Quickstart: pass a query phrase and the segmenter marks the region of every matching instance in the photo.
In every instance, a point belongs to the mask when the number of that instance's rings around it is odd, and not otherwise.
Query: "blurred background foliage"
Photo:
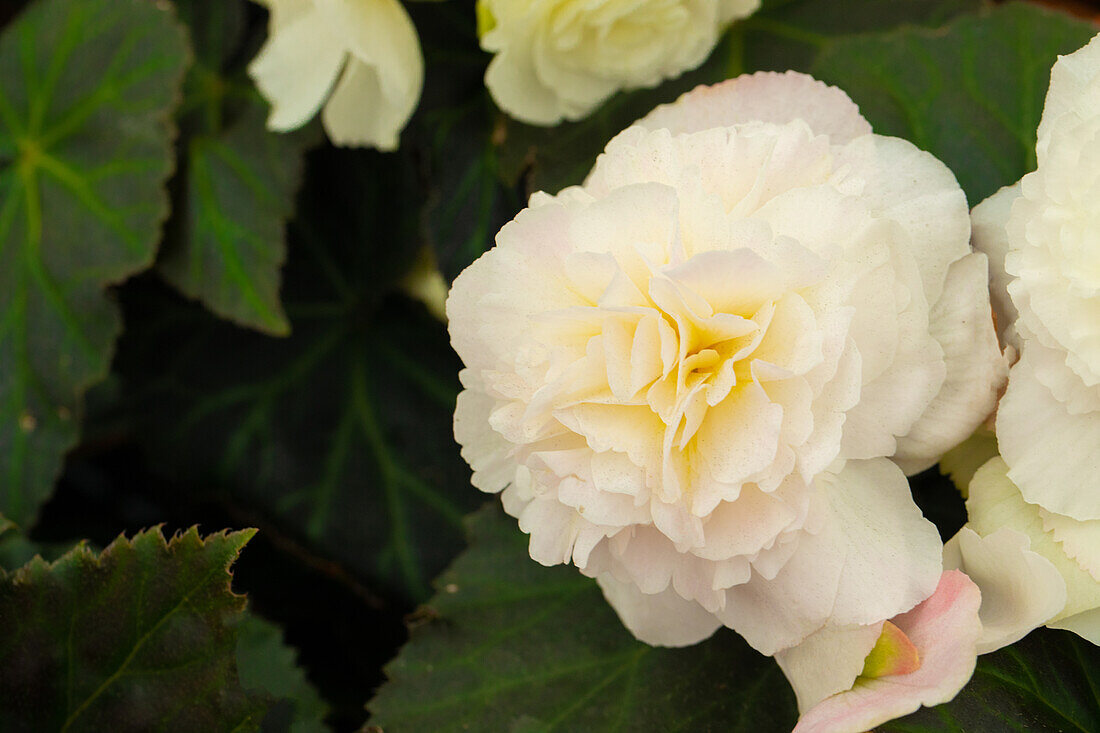
[[[489,58],[478,47],[472,1],[410,2],[427,63],[424,97],[395,154],[333,148],[315,123],[287,136],[264,130],[265,106],[243,71],[266,36],[266,10],[245,0],[35,0],[0,5],[0,389],[0,552],[0,619],[0,719],[13,730],[145,730],[154,725],[197,730],[356,730],[368,724],[367,704],[386,678],[368,722],[387,731],[500,730],[787,730],[794,720],[793,698],[777,668],[727,632],[688,650],[653,650],[630,639],[588,580],[567,569],[545,569],[526,559],[524,537],[473,487],[450,433],[459,366],[442,323],[404,287],[413,268],[435,261],[448,281],[486,249],[531,192],[579,183],[608,139],[649,110],[696,86],[757,70],[801,69],[848,90],[879,133],[903,136],[949,163],[973,204],[1034,167],[1034,137],[1051,62],[1090,39],[1097,10],[1086,3],[991,3],[980,0],[765,0],[761,12],[731,29],[703,67],[653,89],[619,94],[586,120],[543,129],[511,121],[494,107],[481,81]],[[980,662],[975,681],[952,703],[887,727],[901,731],[1100,729],[1098,650],[1047,630]],[[912,480],[914,497],[947,538],[965,521],[962,500],[934,468]],[[212,716],[201,720],[149,681],[167,673]],[[65,663],[76,672],[66,693],[51,682]],[[58,647],[66,617],[77,646]],[[136,617],[128,626],[108,612],[128,607]],[[258,527],[255,537],[211,532]]]

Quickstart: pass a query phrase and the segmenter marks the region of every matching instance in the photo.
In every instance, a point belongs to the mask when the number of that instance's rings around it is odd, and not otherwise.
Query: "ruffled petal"
[[[675,102],[659,106],[635,124],[650,130],[665,128],[675,134],[688,133],[757,121],[782,124],[795,120],[804,120],[816,134],[829,135],[834,143],[843,144],[857,137],[871,133],[871,126],[861,115],[857,106],[845,92],[801,73],[790,71],[784,73],[764,72],[740,76],[712,86],[700,86],[678,98]]]
[[[482,45],[486,50],[498,51],[490,62],[485,75],[485,84],[496,104],[513,118],[533,125],[554,125],[566,115],[558,96],[538,78],[529,45],[533,40],[530,36],[517,36],[509,39],[508,45],[497,45],[498,38],[502,37],[500,31],[491,32],[482,37]]]
[[[1005,270],[1005,259],[1010,247],[1010,240],[1006,227],[1013,203],[1021,194],[1021,187],[1019,183],[1003,188],[976,206],[971,212],[972,244],[975,251],[983,253],[988,257],[990,298],[996,320],[998,335],[1004,345],[1013,344],[1018,350],[1019,344],[1012,328],[1018,316],[1017,310],[1008,292],[1008,285],[1012,278]]]
[[[755,575],[748,583],[727,590],[726,607],[719,614],[723,622],[735,629],[757,650],[767,655],[795,645],[825,625],[841,626],[868,625],[910,609],[933,592],[941,571],[942,545],[935,527],[925,519],[912,500],[908,483],[898,467],[886,458],[863,461],[849,461],[838,475],[825,474],[814,483],[823,504],[813,508],[807,525],[820,527],[801,536],[797,551],[771,582]]]
[[[635,584],[620,582],[610,574],[603,574],[597,580],[609,604],[613,607],[625,626],[640,640],[653,646],[680,647],[691,645],[710,637],[722,624],[718,619],[695,602],[686,600],[670,587],[662,592],[650,595],[642,593]]]
[[[1025,501],[1080,521],[1100,519],[1100,492],[1095,489],[1100,470],[1100,411],[1074,415],[1039,382],[1026,344],[1020,360],[1011,370],[1007,390],[999,406],[996,427],[1001,454],[1010,467],[1009,478],[1020,490]]]
[[[1064,580],[1050,561],[1030,549],[1031,542],[1026,535],[1008,526],[982,538],[971,529],[964,527],[944,546],[944,568],[962,570],[981,589],[981,609],[982,635],[978,644],[978,654],[984,654],[1014,643],[1062,612],[1066,602],[1066,588]]]
[[[981,535],[989,535],[1006,526],[1027,535],[1030,541],[1030,550],[1039,554],[1051,562],[1065,581],[1067,595],[1065,607],[1047,626],[1055,626],[1062,620],[1100,607],[1100,584],[1065,553],[1064,549],[1051,534],[1044,530],[1039,507],[1025,502],[1018,487],[1007,478],[1007,466],[1001,458],[994,458],[978,470],[971,482],[969,496],[967,500],[968,526]]]
[[[894,459],[909,476],[935,464],[943,454],[967,438],[994,411],[1009,370],[1000,349],[990,316],[985,255],[974,253],[956,261],[950,268],[943,293],[930,314],[930,332],[943,349],[947,375],[940,391],[910,431],[898,439],[898,449]]]
[[[483,491],[493,494],[502,490],[514,479],[516,465],[512,452],[514,447],[491,427],[489,420],[494,404],[490,397],[477,389],[464,389],[458,396],[454,419],[454,437],[461,447],[461,454],[473,471],[472,484]]]
[[[1040,509],[1040,516],[1044,530],[1052,535],[1055,541],[1059,543],[1067,555],[1076,561],[1078,565],[1100,583],[1100,520],[1080,521]]]

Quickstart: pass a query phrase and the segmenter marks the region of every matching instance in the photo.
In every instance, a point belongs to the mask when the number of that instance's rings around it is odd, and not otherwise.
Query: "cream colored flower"
[[[269,39],[249,67],[249,73],[272,107],[267,126],[274,131],[289,131],[307,123],[323,105],[322,120],[330,141],[338,145],[375,147],[385,151],[398,148],[398,136],[417,106],[423,81],[423,60],[415,28],[399,0],[259,0],[270,9]]]
[[[826,625],[869,625],[912,608],[934,591],[941,571],[941,542],[912,500],[902,469],[921,470],[973,431],[994,406],[1004,369],[990,317],[985,256],[969,253],[969,220],[964,195],[945,166],[905,141],[873,135],[847,95],[801,74],[747,76],[694,92],[657,111],[613,139],[583,186],[532,197],[531,205],[500,231],[496,246],[457,278],[447,304],[452,343],[466,365],[455,417],[455,435],[482,491],[503,492],[504,507],[530,536],[530,555],[546,565],[572,562],[598,582],[628,628],[650,644],[679,645],[697,642],[725,623],[766,654],[791,646]]]
[[[993,264],[994,303],[999,303],[1002,321],[1016,320],[1007,339],[1021,349],[1021,359],[1012,369],[1006,393],[999,407],[996,428],[1001,454],[1010,469],[1008,475],[1028,502],[1078,521],[1100,520],[1100,37],[1076,53],[1060,58],[1053,68],[1037,143],[1038,169],[974,209],[976,246],[989,253]]]
[[[994,458],[978,470],[971,482],[967,507],[969,518],[967,527],[987,541],[1005,527],[1027,536],[1030,550],[1046,559],[1064,580],[1066,595],[1060,597],[1056,584],[1048,579],[1049,574],[1036,564],[1029,579],[1024,577],[1022,563],[1004,557],[1006,551],[989,547],[986,562],[1000,563],[1004,567],[1013,567],[1021,573],[1014,601],[996,604],[1003,608],[1021,608],[1029,604],[1038,607],[1065,597],[1065,603],[1046,619],[1046,626],[1071,630],[1095,644],[1100,644],[1100,520],[1079,521],[1027,502],[1009,476],[1008,465],[1000,458]],[[975,553],[964,549],[962,553],[968,564],[975,560]],[[1038,624],[1048,609],[1031,614]],[[1002,612],[1002,617],[1025,616],[1018,612]]]
[[[982,625],[978,613],[982,598],[978,588],[962,571],[945,571],[934,594],[907,613],[866,626],[851,628],[826,628],[809,637],[801,644],[775,656],[796,693],[801,717],[793,733],[861,733],[890,720],[910,713],[922,706],[932,706],[949,701],[966,685],[974,671]]]
[[[758,8],[761,0],[639,0],[625,3],[618,0],[479,0],[477,5],[482,48],[496,55],[486,73],[486,84],[497,104],[512,117],[533,124],[552,125],[564,119],[575,120],[587,115],[618,90],[651,86],[700,65],[714,48],[722,31],[735,19],[748,16]]]

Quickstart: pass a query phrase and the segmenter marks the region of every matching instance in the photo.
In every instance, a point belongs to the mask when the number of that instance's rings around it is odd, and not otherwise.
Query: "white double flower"
[[[503,493],[504,507],[530,536],[530,555],[544,564],[573,563],[597,580],[627,626],[642,640],[665,645],[691,644],[727,624],[766,654],[793,646],[826,625],[874,625],[912,608],[935,591],[941,572],[941,542],[913,502],[904,473],[929,467],[992,411],[1005,371],[990,315],[985,257],[970,251],[967,203],[953,176],[939,161],[905,141],[875,135],[845,94],[802,75],[763,73],[698,90],[646,117],[611,141],[584,185],[550,196],[540,193],[498,236],[496,245],[456,279],[447,305],[452,342],[465,364],[454,429],[480,489]]]

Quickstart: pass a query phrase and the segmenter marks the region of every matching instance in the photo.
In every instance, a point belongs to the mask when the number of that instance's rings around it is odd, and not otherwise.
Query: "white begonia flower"
[[[922,517],[892,456],[918,471],[972,432],[994,407],[1004,369],[990,315],[985,257],[969,252],[969,219],[964,195],[944,165],[903,140],[876,136],[846,94],[802,75],[764,73],[698,89],[623,132],[610,143],[583,186],[540,195],[497,235],[497,245],[456,278],[447,305],[452,344],[465,363],[454,429],[479,489],[503,493],[504,507],[530,536],[530,556],[546,565],[573,562],[598,582],[628,628],[643,641],[665,645],[693,644],[725,623],[767,655],[791,646],[825,625],[867,625],[908,610],[932,593],[940,576],[942,546],[934,527]]]
[[[652,86],[700,65],[712,51],[725,28],[735,19],[746,17],[758,8],[761,0],[638,0],[624,3],[617,0],[478,0],[477,10],[482,49],[495,54],[484,77],[486,85],[498,105],[512,117],[531,124],[552,125],[564,119],[575,120],[584,117],[619,90]]]
[[[776,654],[776,659],[795,692],[801,715],[793,733],[860,733],[925,706],[932,706],[952,700],[970,679],[975,668],[978,641],[983,629],[978,613],[982,598],[978,588],[964,573],[955,570],[944,572],[934,593],[910,611],[886,621],[859,627],[822,629],[797,646]]]
[[[1030,542],[1029,550],[1048,560],[1064,581],[1066,592],[1064,605],[1045,623],[1049,627],[1071,630],[1095,644],[1100,644],[1100,520],[1081,521],[1051,512],[1026,501],[1020,490],[1010,479],[1007,464],[1000,458],[993,458],[978,471],[971,482],[967,501],[968,527],[988,542],[1003,528],[1009,528],[1026,536]],[[1033,562],[1031,570],[1016,567],[1025,595],[1015,591],[1017,599],[1003,606],[1021,608],[1028,603],[1037,609],[1044,605],[1043,594],[1048,594],[1060,600],[1056,585],[1048,579],[1048,573]],[[968,567],[975,555],[964,547],[962,554]],[[986,562],[995,563],[994,548],[989,547]],[[1047,612],[1036,610],[1033,618]],[[1004,567],[1012,561],[1001,559]]]
[[[259,90],[272,106],[267,127],[278,132],[293,130],[307,123],[323,105],[322,122],[329,138],[336,145],[374,147],[383,150],[396,150],[400,133],[416,108],[423,83],[424,65],[416,29],[399,0],[257,0],[270,9],[269,38],[248,69]]]
[[[1010,468],[1008,476],[1020,489],[1025,501],[1077,521],[1100,520],[1100,36],[1084,48],[1055,62],[1038,135],[1036,170],[975,208],[975,246],[989,254],[993,267],[994,303],[998,304],[1000,320],[1016,319],[1007,340],[1020,348],[1021,357],[1011,372],[1008,388],[999,407],[996,426],[1001,455]]]

